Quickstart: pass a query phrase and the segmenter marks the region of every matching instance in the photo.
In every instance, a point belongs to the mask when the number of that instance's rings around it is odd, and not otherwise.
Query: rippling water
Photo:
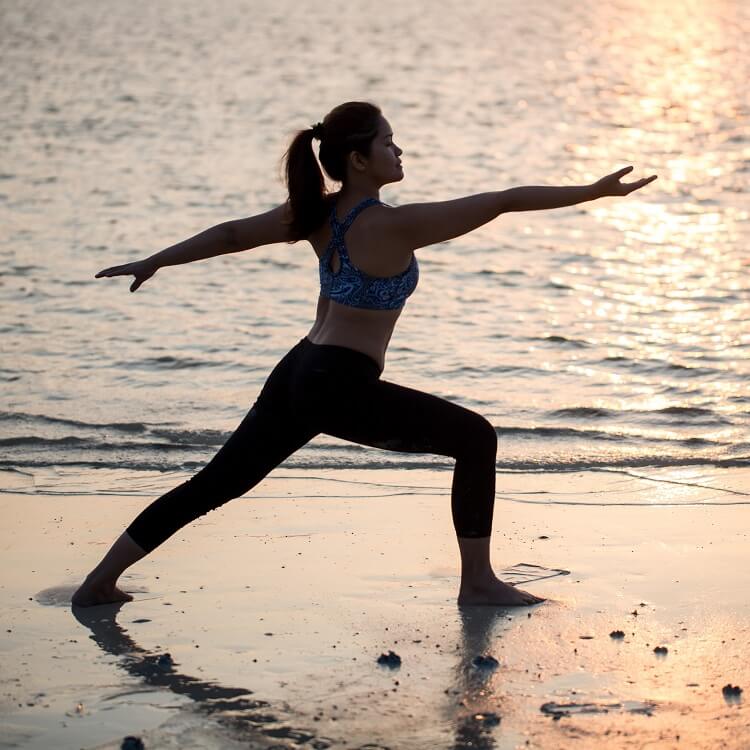
[[[285,198],[278,167],[290,135],[345,99],[368,99],[381,104],[404,151],[405,180],[382,193],[389,203],[442,199],[521,184],[579,184],[633,163],[636,177],[658,172],[659,181],[625,199],[607,199],[566,209],[503,216],[469,236],[419,251],[423,279],[395,330],[384,377],[458,401],[485,414],[498,427],[500,468],[562,469],[589,466],[737,464],[750,462],[750,310],[748,272],[750,145],[750,5],[744,2],[643,0],[531,3],[509,0],[341,2],[128,2],[10,2],[0,4],[2,160],[0,174],[2,340],[0,466],[28,467],[67,464],[158,469],[194,468],[206,462],[252,404],[273,364],[310,328],[317,295],[316,258],[307,244],[274,246],[161,271],[133,296],[124,279],[93,280],[99,268],[147,255],[221,221],[264,211]],[[447,465],[445,459],[379,452],[321,437],[287,462],[297,466]]]

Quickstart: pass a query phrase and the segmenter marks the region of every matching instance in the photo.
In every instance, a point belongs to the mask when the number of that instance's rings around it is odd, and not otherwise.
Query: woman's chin
[[[398,182],[402,181],[404,178],[404,174],[403,170],[399,170],[390,178],[384,180],[381,184],[381,186]]]

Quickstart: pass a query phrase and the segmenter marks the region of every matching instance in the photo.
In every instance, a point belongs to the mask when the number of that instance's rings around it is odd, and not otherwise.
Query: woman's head
[[[321,123],[297,133],[286,154],[286,174],[292,218],[292,234],[297,239],[307,237],[325,218],[328,209],[324,179],[314,155],[312,147],[314,138],[320,139],[319,159],[326,173],[333,180],[344,183],[354,175],[364,174],[379,186],[403,178],[398,157],[401,152],[392,142],[390,127],[377,106],[366,102],[348,102],[336,107],[327,114]]]
[[[375,105],[364,102],[349,102],[332,109],[321,123],[319,155],[321,164],[331,179],[343,183],[347,176],[347,163],[352,152],[356,152],[366,157],[370,152],[371,143],[377,134],[382,116],[380,109]]]

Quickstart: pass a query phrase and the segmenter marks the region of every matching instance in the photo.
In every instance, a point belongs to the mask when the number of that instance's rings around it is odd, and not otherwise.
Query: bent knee
[[[497,434],[495,428],[489,420],[478,414],[473,414],[470,426],[469,426],[461,437],[461,444],[460,446],[462,455],[470,455],[478,457],[491,457],[494,461],[497,451]]]
[[[494,425],[490,421],[483,417],[481,419],[480,438],[481,442],[492,455],[495,456],[497,452],[497,443],[498,441],[497,432]]]

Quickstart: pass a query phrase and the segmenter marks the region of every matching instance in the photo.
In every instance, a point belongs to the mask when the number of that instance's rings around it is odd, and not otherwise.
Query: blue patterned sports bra
[[[400,309],[417,286],[419,273],[416,259],[413,255],[409,266],[403,273],[390,277],[372,277],[355,267],[348,256],[344,236],[357,216],[366,208],[381,203],[371,197],[359,203],[348,213],[343,222],[339,223],[336,217],[336,209],[335,204],[330,217],[332,236],[330,242],[319,262],[321,296],[341,304],[357,308],[381,310]],[[332,270],[330,264],[334,250],[338,253],[340,264],[338,272]]]

